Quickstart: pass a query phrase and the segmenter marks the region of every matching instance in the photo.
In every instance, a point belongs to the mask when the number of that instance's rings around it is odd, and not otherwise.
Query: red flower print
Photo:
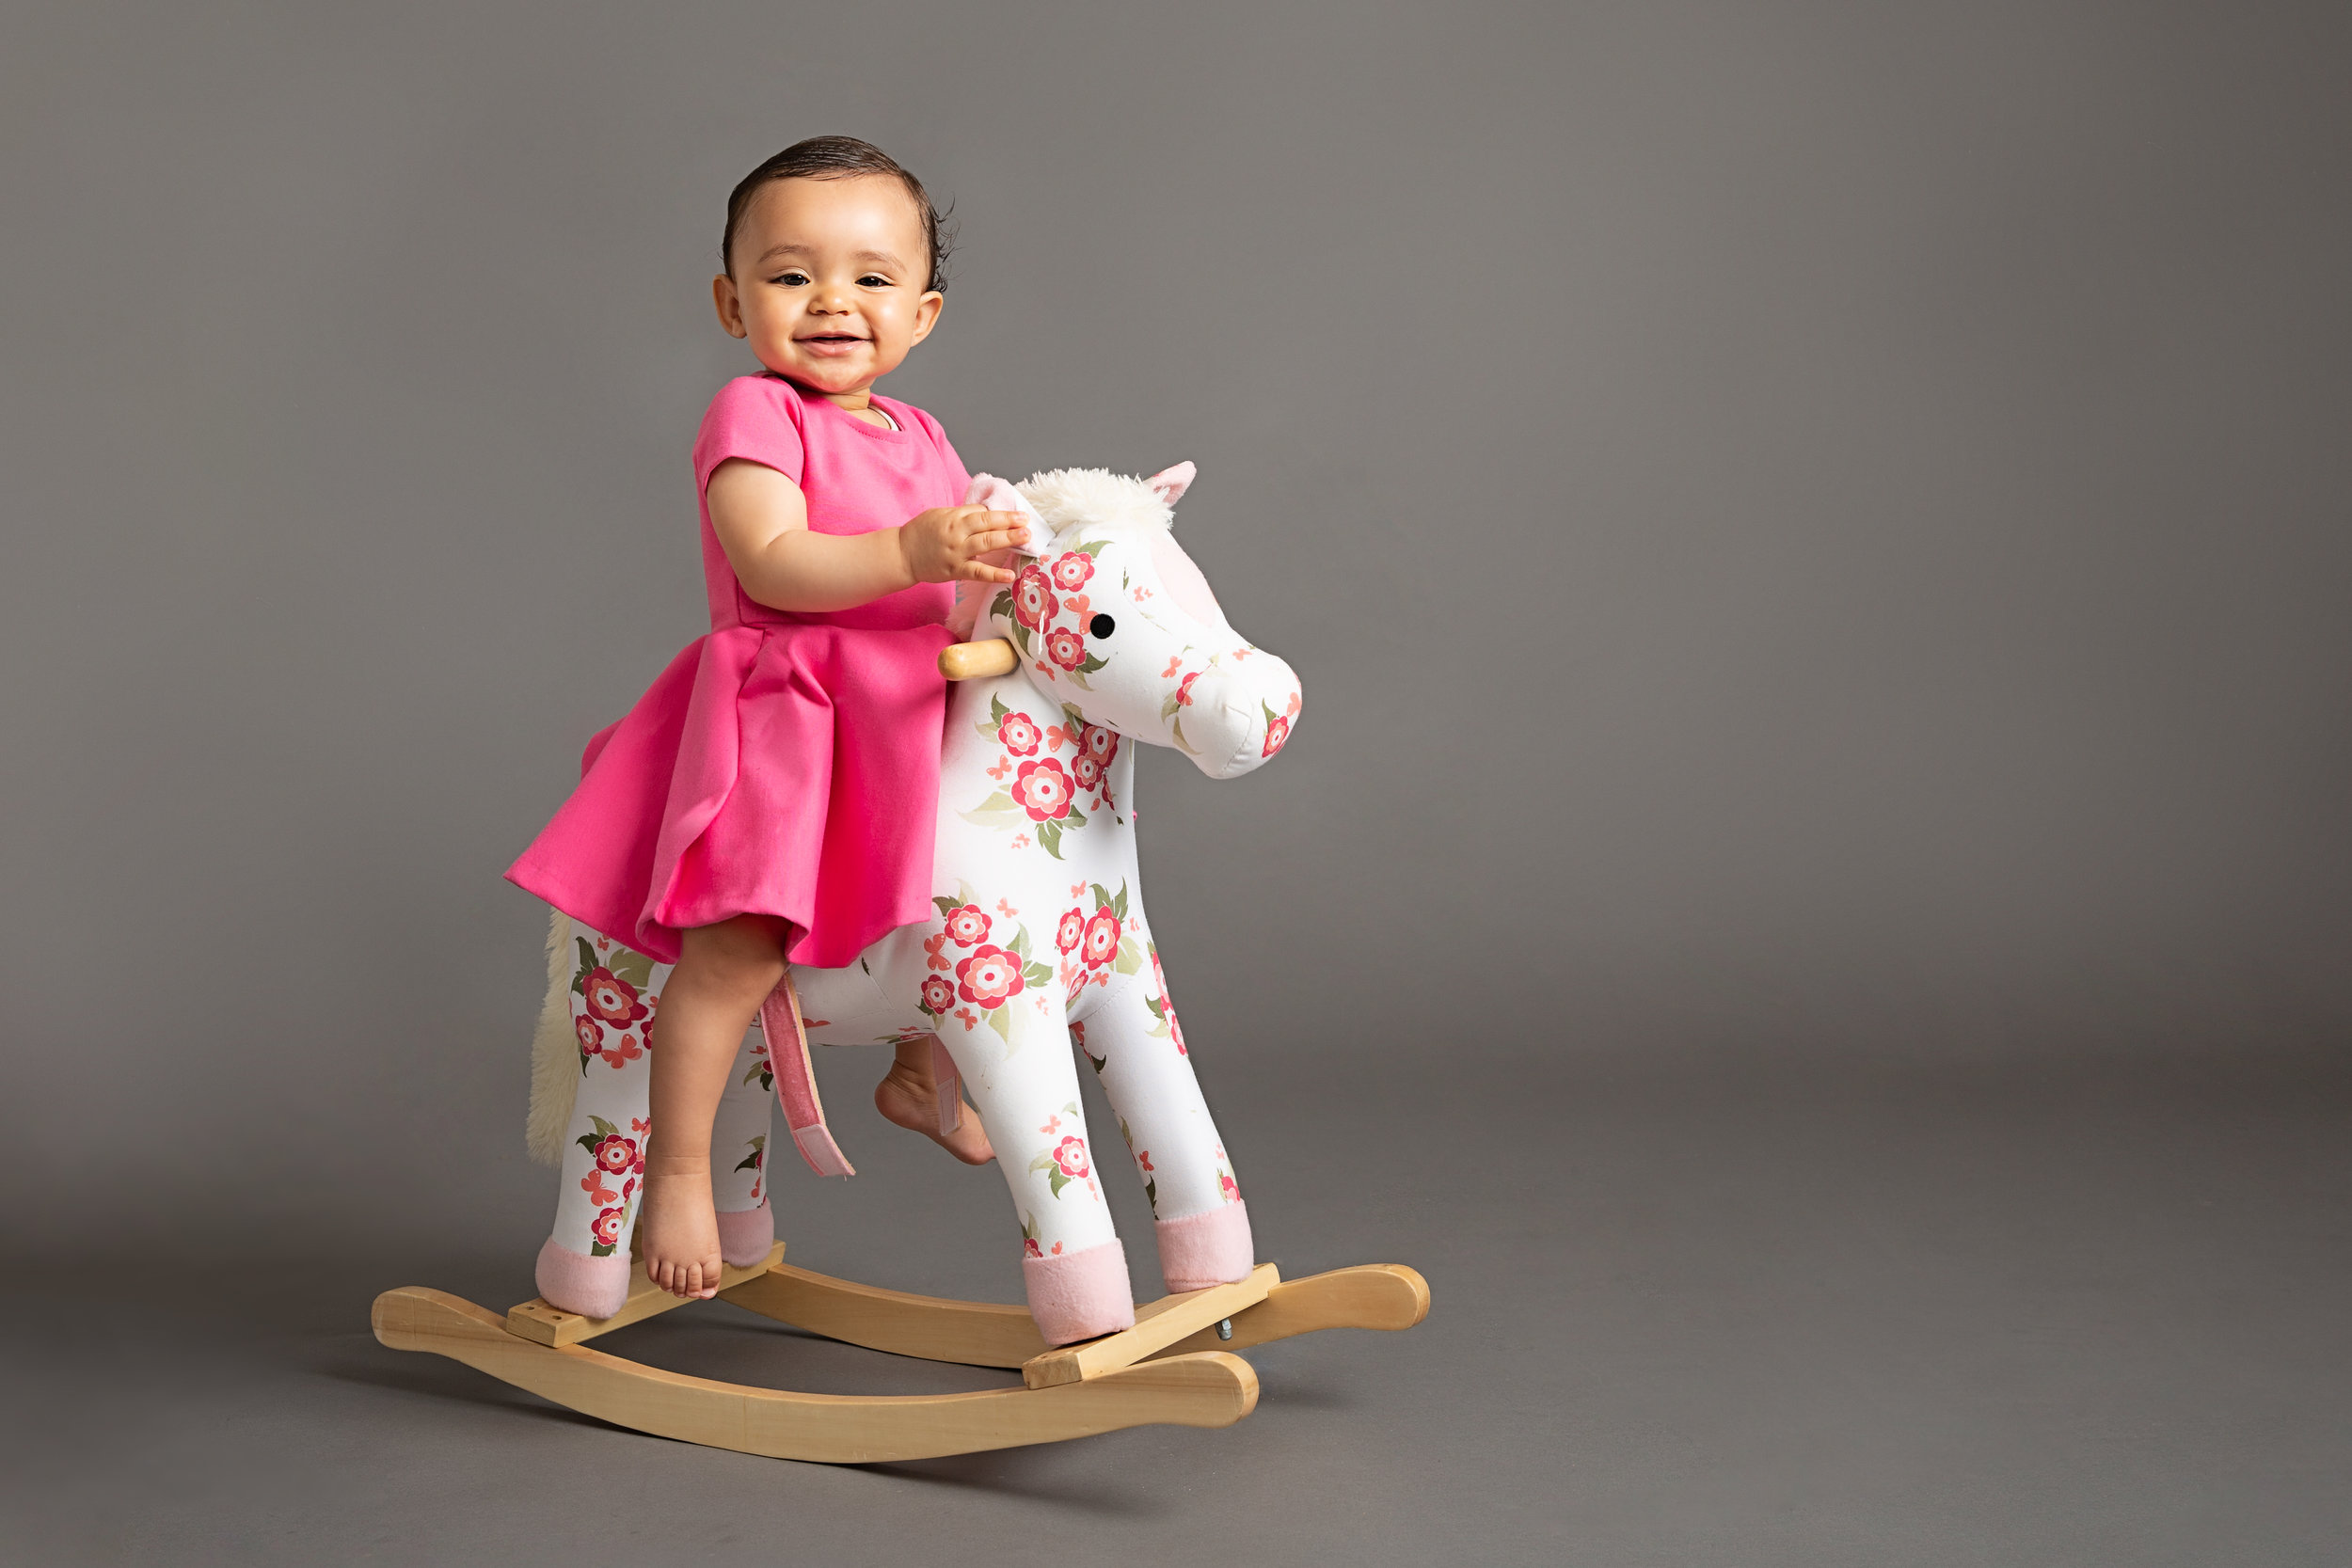
[[[1065,592],[1073,592],[1085,586],[1094,572],[1094,562],[1088,556],[1079,552],[1069,552],[1061,555],[1051,563],[1050,572],[1054,584]]]
[[[1073,760],[1071,767],[1072,775],[1078,788],[1083,791],[1095,791],[1100,789],[1103,780],[1103,766],[1091,755],[1082,751]]]
[[[1066,671],[1076,671],[1086,660],[1085,641],[1076,630],[1065,627],[1048,632],[1045,641],[1046,655],[1054,664]]]
[[[934,1016],[945,1014],[954,1004],[956,997],[956,987],[942,974],[930,974],[924,979],[921,989],[922,1004],[925,1010]]]
[[[1180,706],[1188,706],[1192,704],[1191,688],[1201,673],[1197,671],[1186,674],[1179,685],[1177,695],[1177,701]]]
[[[605,968],[599,967],[587,974],[581,985],[586,1010],[600,1022],[617,1028],[625,1028],[649,1016],[649,1009],[644,1006],[636,990]]]
[[[1019,957],[993,944],[983,944],[970,957],[961,960],[957,967],[958,989],[961,999],[986,1011],[997,1007],[1025,989]]]
[[[1057,759],[1048,758],[1021,764],[1010,792],[1012,799],[1025,809],[1033,821],[1060,820],[1069,815],[1074,791],[1071,779]]]
[[[1120,918],[1106,907],[1096,911],[1087,922],[1084,934],[1082,957],[1088,964],[1097,966],[1110,962],[1118,952],[1121,925]]]
[[[1222,1196],[1226,1202],[1239,1201],[1238,1185],[1232,1176],[1220,1173],[1219,1183]]]
[[[1164,1003],[1167,997],[1167,989],[1160,958],[1154,942],[1148,951],[1152,972],[1154,987]]]
[[[618,1133],[611,1133],[598,1140],[591,1157],[603,1171],[614,1175],[627,1174],[634,1168],[638,1161],[638,1149],[631,1141]]]
[[[1033,755],[1041,737],[1038,725],[1025,712],[1009,712],[998,724],[997,738],[1012,753],[1023,756]]]
[[[1042,629],[1058,612],[1058,604],[1043,570],[1032,563],[1019,573],[1013,591],[1015,619],[1020,625],[1033,631]]]
[[[1269,721],[1261,756],[1270,757],[1280,750],[1286,742],[1290,732],[1291,722],[1287,717],[1276,717]]]
[[[1107,768],[1116,755],[1119,740],[1116,732],[1104,726],[1089,723],[1083,726],[1079,738],[1079,746],[1083,753],[1093,758],[1101,767]]]
[[[1077,947],[1084,932],[1085,922],[1081,911],[1074,909],[1064,912],[1060,919],[1056,935],[1056,943],[1058,951],[1067,955]]]
[[[1166,1018],[1171,1038],[1180,1055],[1188,1055],[1176,1012],[1170,1005],[1167,1009]]]
[[[1074,1042],[1082,1051],[1085,1047],[1086,1037],[1085,1024],[1079,1022],[1073,1022],[1068,1027]]]
[[[1044,1255],[1039,1242],[1034,1238],[1025,1238],[1024,1243],[1025,1254],[1029,1257],[1042,1258]]]
[[[601,1027],[594,1018],[584,1014],[575,1015],[574,1022],[579,1046],[583,1057],[598,1055],[602,1050]]]
[[[591,1231],[597,1244],[610,1247],[617,1246],[621,1237],[621,1227],[625,1216],[623,1208],[615,1207],[603,1210],[592,1224]]]
[[[988,936],[990,922],[984,911],[975,905],[964,904],[948,911],[945,916],[946,934],[960,946],[972,946]]]
[[[1078,1178],[1089,1174],[1085,1142],[1077,1136],[1063,1138],[1054,1152],[1055,1161],[1065,1176]]]

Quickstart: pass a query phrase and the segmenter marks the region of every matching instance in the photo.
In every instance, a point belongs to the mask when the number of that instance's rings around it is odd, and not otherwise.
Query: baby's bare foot
[[[995,1158],[993,1147],[978,1117],[969,1104],[959,1101],[959,1125],[953,1132],[940,1133],[937,1085],[927,1069],[902,1061],[895,1063],[875,1091],[876,1109],[889,1121],[931,1138],[961,1162],[977,1166]]]
[[[707,1162],[683,1162],[666,1168],[658,1154],[648,1160],[640,1238],[646,1275],[660,1288],[684,1298],[707,1298],[714,1295],[721,1280],[722,1264],[716,1218]]]

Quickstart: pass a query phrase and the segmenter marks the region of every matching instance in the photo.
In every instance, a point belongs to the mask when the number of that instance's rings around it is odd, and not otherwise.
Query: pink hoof
[[[593,1319],[608,1318],[619,1311],[627,1300],[633,1262],[626,1250],[603,1257],[587,1256],[563,1246],[551,1238],[542,1247],[535,1265],[535,1279],[541,1297],[550,1305]]]
[[[722,1259],[727,1265],[748,1267],[764,1261],[775,1237],[772,1209],[764,1199],[756,1208],[739,1212],[717,1212],[716,1218]]]
[[[1059,1256],[1024,1258],[1023,1268],[1031,1316],[1048,1344],[1061,1345],[1132,1327],[1136,1320],[1123,1244],[1115,1240]]]
[[[1194,1215],[1157,1222],[1156,1230],[1164,1277],[1171,1294],[1245,1279],[1254,1266],[1254,1246],[1245,1201],[1237,1200]]]

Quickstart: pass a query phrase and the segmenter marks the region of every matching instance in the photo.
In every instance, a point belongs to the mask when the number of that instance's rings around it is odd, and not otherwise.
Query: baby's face
[[[930,265],[918,208],[902,185],[891,177],[862,176],[833,180],[793,179],[770,182],[753,200],[738,228],[728,274],[713,280],[721,324],[734,336],[745,339],[767,368],[821,394],[857,393],[898,366],[936,322],[944,296],[927,289]]]

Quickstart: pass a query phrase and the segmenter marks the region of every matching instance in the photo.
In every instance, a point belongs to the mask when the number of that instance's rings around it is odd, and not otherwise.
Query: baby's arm
[[[919,583],[961,579],[1009,583],[1015,574],[977,558],[1025,541],[1028,531],[1019,515],[968,506],[930,509],[902,525],[858,535],[825,535],[808,530],[805,496],[796,483],[776,469],[744,459],[728,459],[713,470],[705,491],[713,529],[739,579],[751,598],[776,610],[814,613],[851,608]]]

